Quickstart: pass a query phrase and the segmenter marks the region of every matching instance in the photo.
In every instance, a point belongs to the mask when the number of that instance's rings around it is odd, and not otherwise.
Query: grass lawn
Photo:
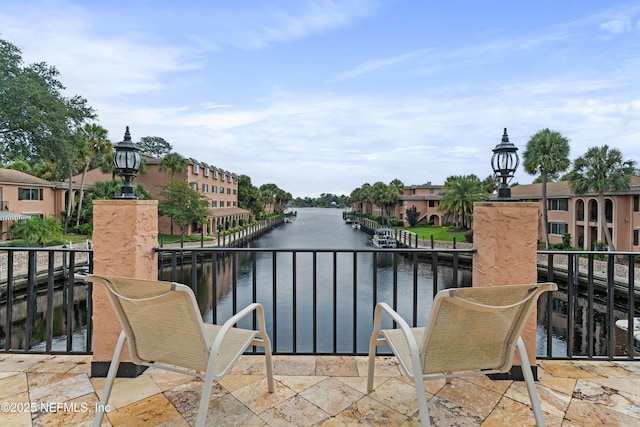
[[[416,227],[397,227],[400,229],[406,230],[417,234],[419,239],[430,240],[432,235],[434,240],[445,241],[453,241],[454,236],[457,242],[465,242],[464,232],[451,232],[449,228],[445,227],[421,226]]]

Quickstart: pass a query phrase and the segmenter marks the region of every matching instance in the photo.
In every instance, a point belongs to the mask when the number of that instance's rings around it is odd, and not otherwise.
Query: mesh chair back
[[[455,289],[440,291],[434,300],[431,318],[428,323],[422,340],[420,353],[422,358],[423,374],[429,374],[474,371],[489,369],[505,372],[512,367],[515,345],[537,300],[540,293],[549,289],[553,284],[533,284],[531,285],[514,285]]]
[[[161,362],[174,365],[178,360],[181,366],[188,367],[198,371],[206,371],[209,353],[201,316],[196,300],[190,288],[184,285],[176,283],[125,278],[105,277],[93,275],[91,281],[103,284],[127,338],[130,355],[135,363]]]

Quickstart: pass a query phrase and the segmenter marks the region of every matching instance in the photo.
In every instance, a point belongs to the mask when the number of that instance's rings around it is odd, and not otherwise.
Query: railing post
[[[95,200],[93,210],[94,233],[93,231],[94,263],[93,272],[98,275],[107,275],[154,280],[158,279],[158,258],[155,250],[158,240],[158,231],[157,200],[118,200]],[[106,376],[116,342],[121,330],[106,293],[102,286],[98,285],[93,288],[93,316],[94,336],[93,357],[90,374],[95,377]],[[131,362],[122,362],[118,374],[122,376],[135,376],[142,372],[141,368]],[[123,361],[130,360],[127,351],[123,356]]]
[[[473,245],[475,251],[473,257],[472,280],[473,286],[489,286],[515,284],[537,283],[537,245],[538,223],[538,203],[526,202],[482,202],[474,204]],[[531,364],[535,365],[536,355],[536,315],[532,314],[522,334]],[[522,376],[517,359],[512,374],[517,378]],[[537,366],[532,366],[534,377],[537,373]]]

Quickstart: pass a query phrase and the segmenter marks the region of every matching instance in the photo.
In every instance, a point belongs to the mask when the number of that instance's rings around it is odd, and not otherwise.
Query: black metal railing
[[[257,301],[265,304],[271,337],[277,354],[365,354],[372,314],[376,302],[387,301],[412,325],[424,324],[435,292],[446,287],[470,285],[471,250],[467,249],[333,249],[259,249],[194,247],[190,248],[158,248],[159,278],[188,283],[194,289],[206,322],[221,323],[250,302]],[[639,274],[635,261],[639,254],[632,252],[558,251],[538,251],[539,280],[559,283],[559,290],[541,298],[538,309],[538,357],[547,359],[640,360],[640,342],[633,336],[634,318],[640,317]],[[91,249],[72,249],[0,248],[0,352],[87,354],[92,352],[92,287],[76,277],[80,266],[92,271],[93,256]]]
[[[1,247],[0,252],[0,352],[29,352],[79,354],[88,354],[92,352],[92,328],[91,324],[92,302],[92,287],[77,276],[92,270],[93,262],[93,251],[89,249],[55,248],[21,248]]]
[[[634,318],[640,318],[640,285],[637,280],[640,268],[634,263],[640,254],[633,252],[570,251],[554,251],[540,250],[538,254],[538,267],[540,280],[559,283],[559,290],[540,307],[538,312],[552,313],[539,322],[547,330],[546,339],[538,343],[538,354],[540,358],[569,359],[619,359],[640,360],[640,341],[634,337]]]
[[[424,324],[434,295],[439,289],[471,285],[471,249],[291,249],[205,248],[158,248],[160,279],[187,283],[194,290],[205,319],[214,323],[221,323],[241,309],[249,302],[256,301],[264,305],[275,354],[342,354],[349,355],[366,354],[372,323],[372,313],[377,302],[385,301],[404,314],[412,325]]]

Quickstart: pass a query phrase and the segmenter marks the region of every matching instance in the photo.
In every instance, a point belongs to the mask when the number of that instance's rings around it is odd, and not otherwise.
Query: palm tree
[[[171,174],[171,180],[173,183],[174,179],[175,173],[180,173],[185,172],[188,166],[188,160],[184,157],[178,153],[173,152],[166,155],[160,162],[159,166],[160,170],[165,170]]]
[[[188,166],[188,160],[184,157],[178,153],[172,152],[165,155],[159,164],[159,169],[167,171],[171,174],[171,184],[174,180],[175,173],[181,173],[186,171]],[[170,227],[170,234],[173,235],[173,220],[171,220]]]
[[[84,192],[84,187],[85,177],[90,165],[91,161],[96,155],[108,153],[114,149],[111,143],[107,138],[107,130],[103,127],[97,124],[86,124],[79,131],[85,142],[85,147],[83,147],[84,164],[80,187],[80,195],[77,212],[76,223],[76,227],[79,226],[83,200]]]
[[[57,164],[50,160],[39,160],[33,167],[33,174],[38,177],[50,181],[57,181],[63,178],[61,174]]]
[[[624,160],[621,152],[617,149],[605,145],[601,147],[592,147],[587,150],[586,154],[576,159],[572,170],[568,175],[571,188],[575,194],[581,195],[591,191],[597,193],[599,209],[598,233],[601,237],[603,228],[607,244],[611,250],[616,251],[610,232],[606,224],[604,192],[612,190],[618,192],[627,190],[630,185],[631,176],[636,172],[634,160]]]
[[[471,217],[473,210],[473,204],[487,199],[488,193],[482,188],[482,184],[478,177],[473,175],[456,176],[452,176],[446,179],[443,191],[440,192],[441,198],[438,208],[439,211],[446,212],[454,216],[457,227],[464,227],[469,228],[471,223]]]
[[[371,198],[372,202],[379,206],[381,209],[382,222],[384,225],[384,221],[386,210],[386,205],[388,204],[390,197],[390,193],[387,185],[380,181],[377,181],[371,188]]]
[[[385,217],[390,217],[391,208],[396,204],[404,188],[404,184],[398,179],[395,179],[387,185],[382,182],[376,182],[371,188],[370,197],[373,202],[381,208],[382,212],[383,222]]]
[[[362,201],[361,199],[362,195],[362,191],[360,187],[358,187],[351,192],[349,196],[350,203],[352,204],[352,209],[354,204],[358,206],[354,209],[357,211],[362,211]]]
[[[556,131],[552,131],[547,128],[536,132],[527,143],[526,150],[523,155],[523,165],[526,172],[531,175],[540,174],[542,186],[543,220],[546,250],[549,250],[549,231],[547,197],[547,183],[548,179],[569,168],[570,164],[569,155],[569,140]]]
[[[372,202],[372,186],[368,183],[366,183],[361,186],[360,193],[360,201],[362,202],[363,206],[363,214],[372,214],[371,209],[367,209],[367,204],[371,204]]]

